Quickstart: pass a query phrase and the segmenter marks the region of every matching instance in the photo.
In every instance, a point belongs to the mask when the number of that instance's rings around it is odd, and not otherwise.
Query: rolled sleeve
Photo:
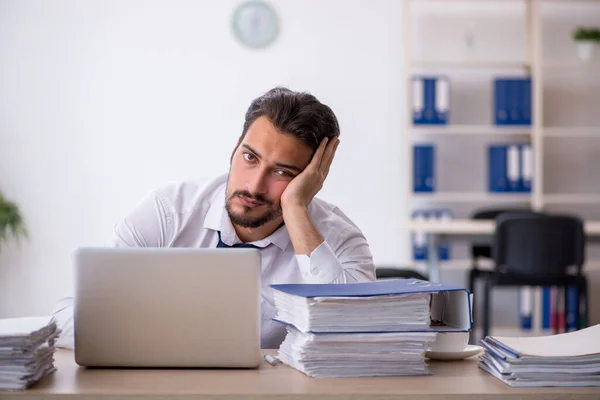
[[[344,269],[343,267],[326,241],[323,241],[309,256],[296,254],[296,258],[302,274],[305,280],[310,283],[327,283],[335,281],[339,277],[343,275]]]
[[[305,255],[296,255],[296,259],[302,275],[306,283],[343,283],[362,282],[375,280],[375,270],[370,249],[364,237],[360,234],[356,232],[347,232],[340,236],[344,239],[333,249],[326,240],[317,247],[309,256]]]

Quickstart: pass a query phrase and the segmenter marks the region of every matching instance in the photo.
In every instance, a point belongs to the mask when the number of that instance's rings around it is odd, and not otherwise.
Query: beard
[[[227,197],[225,207],[232,224],[245,228],[257,228],[282,216],[282,210],[280,206],[274,206],[272,202],[260,195],[253,195],[244,190],[237,190]],[[262,206],[267,206],[267,209],[260,215],[254,216],[250,215],[254,208],[246,206],[242,206],[242,212],[237,212],[233,210],[232,201],[235,197],[244,197],[250,200],[262,203]]]

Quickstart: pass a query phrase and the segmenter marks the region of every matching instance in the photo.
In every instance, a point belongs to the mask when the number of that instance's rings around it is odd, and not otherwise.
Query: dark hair
[[[340,136],[339,127],[337,119],[330,107],[318,101],[316,97],[308,93],[292,91],[284,87],[275,87],[253,101],[246,112],[242,135],[240,139],[244,137],[252,123],[261,116],[267,117],[270,121],[280,132],[296,136],[315,151],[322,140],[326,137],[330,138]]]

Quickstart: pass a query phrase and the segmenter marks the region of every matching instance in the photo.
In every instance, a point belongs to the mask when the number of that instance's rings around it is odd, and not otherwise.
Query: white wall
[[[113,225],[149,190],[172,180],[207,176],[227,171],[229,156],[242,127],[244,113],[251,100],[275,85],[286,85],[295,90],[308,90],[333,108],[341,122],[341,146],[321,197],[338,204],[363,229],[378,263],[400,263],[408,257],[395,224],[405,206],[398,201],[403,187],[399,146],[402,126],[400,112],[403,108],[401,8],[400,1],[318,1],[273,0],[283,31],[274,46],[259,52],[241,47],[230,32],[230,18],[238,1],[14,0],[0,0],[0,189],[21,206],[31,234],[27,242],[2,248],[0,252],[0,317],[43,314],[70,288],[72,276],[70,256],[76,246],[102,244],[111,234]]]
[[[239,1],[77,0],[0,0],[0,190],[21,206],[31,233],[27,243],[0,248],[0,317],[47,313],[52,304],[71,286],[70,254],[76,246],[101,244],[110,236],[113,225],[149,190],[168,181],[212,175],[227,170],[229,154],[239,134],[245,110],[251,100],[273,86],[283,84],[297,90],[308,90],[330,105],[338,115],[342,129],[341,146],[321,197],[336,203],[364,229],[378,264],[402,264],[409,259],[407,242],[396,226],[404,211],[403,190],[408,187],[401,169],[402,115],[404,104],[402,18],[401,0],[271,0],[279,15],[283,31],[274,46],[256,52],[242,47],[230,33],[230,18]],[[452,2],[442,0],[420,4],[415,55],[433,59],[485,58],[500,54],[503,60],[521,59],[525,46],[514,46],[523,31],[521,3],[504,1]],[[572,191],[582,187],[600,193],[595,173],[600,140],[590,139],[586,143],[572,142],[570,150],[563,139],[547,143],[547,188]],[[590,70],[577,72],[576,90],[563,74],[546,75],[550,85],[545,97],[548,125],[599,123],[600,114],[581,111],[597,102],[600,82]],[[597,2],[547,2],[544,54],[564,59],[575,55],[568,32],[576,22],[599,23],[600,11]],[[443,139],[446,169],[439,172],[445,189],[484,190],[485,160],[482,154],[484,139],[463,143]],[[493,71],[462,71],[453,76],[453,121],[459,123],[487,123],[491,114],[489,83]],[[464,285],[464,270],[443,270],[442,278]],[[508,303],[506,321],[517,316],[511,292],[499,302]],[[474,48],[464,46],[465,33],[474,34]],[[586,216],[600,218],[598,207],[586,207]],[[454,249],[459,257],[465,256],[465,246]],[[480,154],[474,164],[464,155]],[[560,157],[586,151],[581,157]],[[465,216],[469,211],[464,207],[456,211]]]

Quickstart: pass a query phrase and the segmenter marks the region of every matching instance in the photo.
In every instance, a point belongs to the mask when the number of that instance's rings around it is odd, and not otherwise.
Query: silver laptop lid
[[[76,362],[82,366],[149,367],[256,367],[260,361],[260,255],[257,249],[234,248],[216,249],[151,248],[80,248],[74,253],[76,291],[74,312],[75,354]]]

